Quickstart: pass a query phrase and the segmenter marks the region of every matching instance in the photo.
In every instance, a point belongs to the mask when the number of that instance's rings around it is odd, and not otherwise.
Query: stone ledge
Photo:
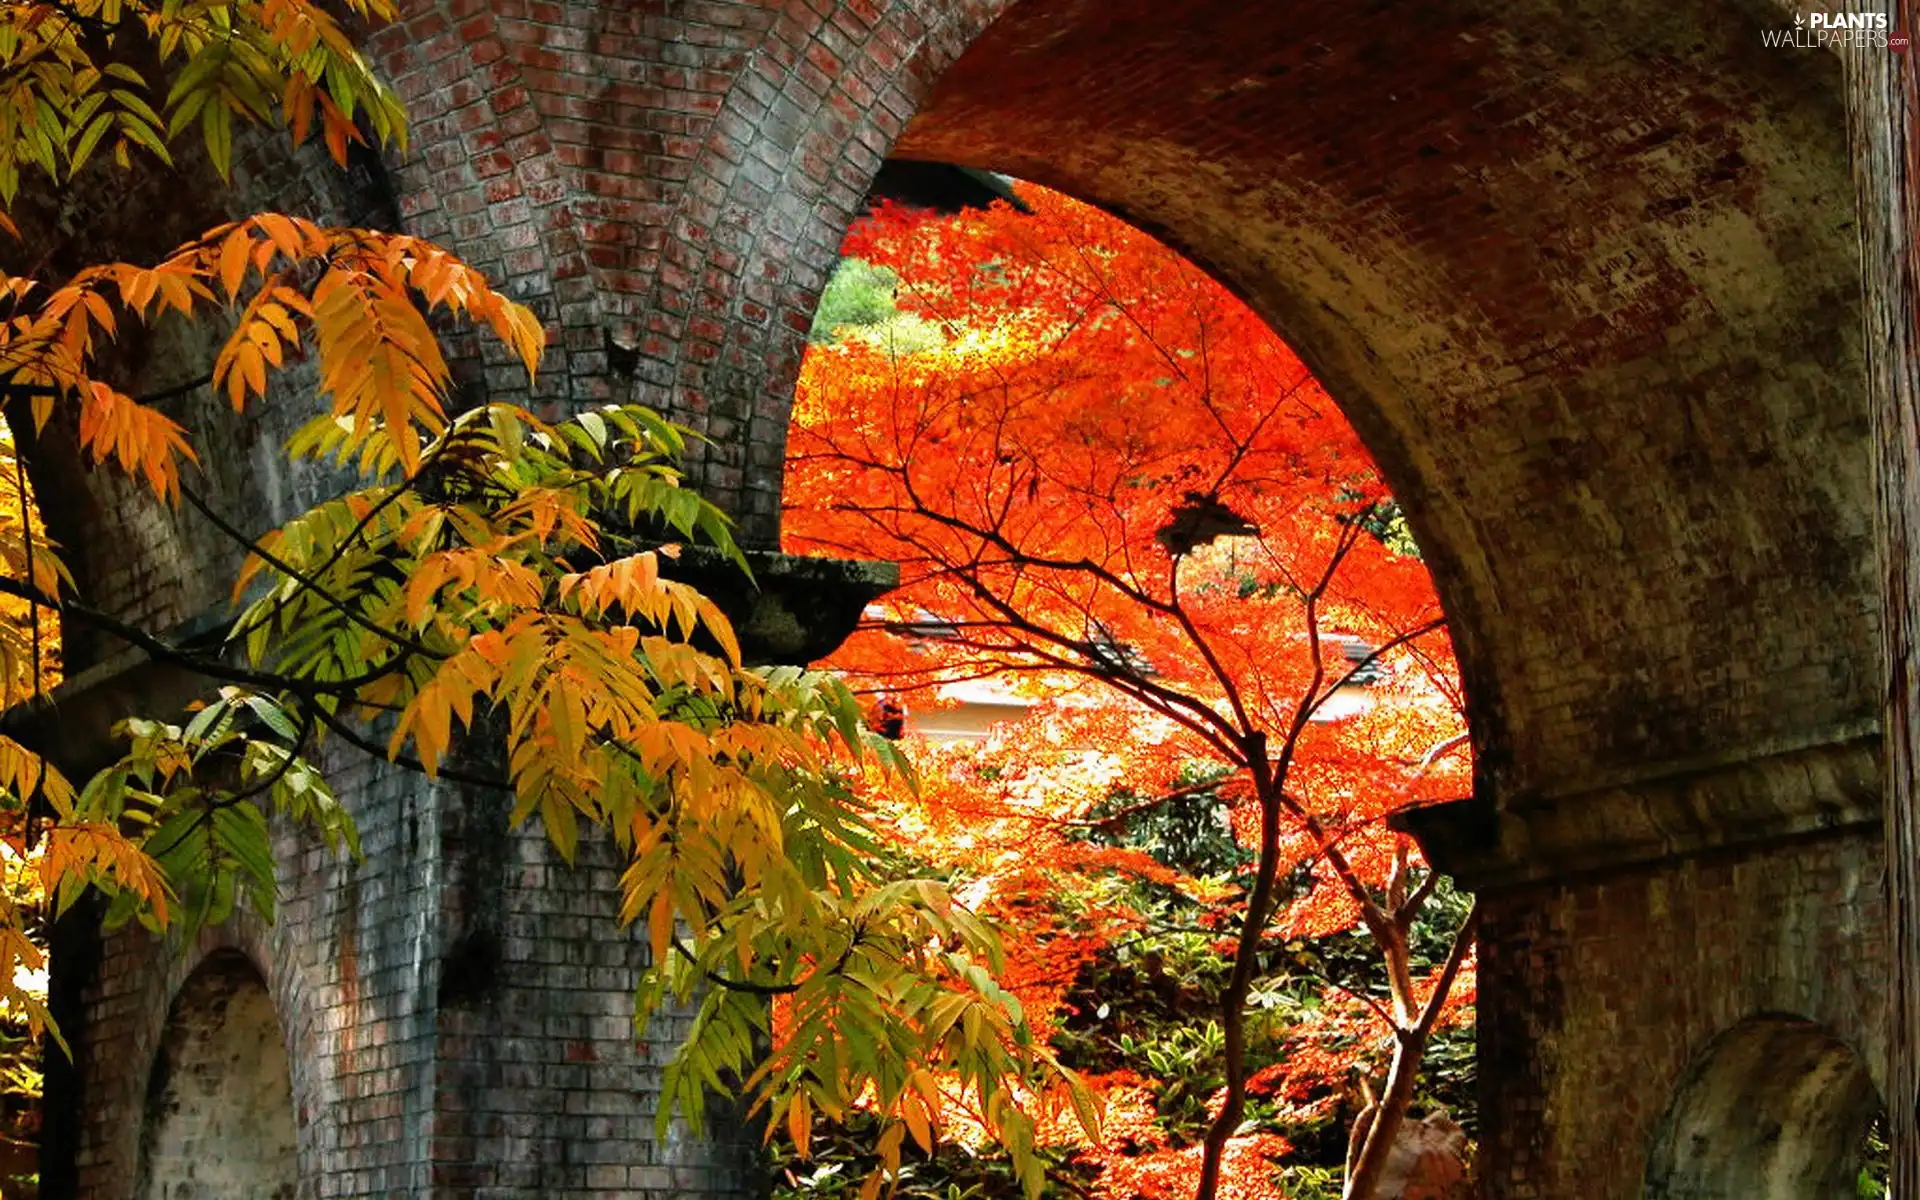
[[[1502,807],[1478,796],[1398,813],[1391,824],[1417,838],[1430,862],[1472,891],[1496,890],[1575,875],[1600,873],[1737,847],[1834,832],[1879,829],[1883,817],[1878,731],[1736,761],[1700,765],[1633,782],[1544,797],[1515,797]]]
[[[791,555],[761,550],[743,551],[753,575],[750,581],[725,556],[706,546],[684,547],[676,559],[662,562],[662,574],[693,584],[722,608],[733,622],[747,663],[804,665],[831,653],[851,634],[867,604],[898,586],[898,565],[888,562]]]

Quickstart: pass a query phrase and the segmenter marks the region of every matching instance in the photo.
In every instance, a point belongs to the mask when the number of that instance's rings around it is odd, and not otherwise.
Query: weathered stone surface
[[[140,1142],[140,1167],[135,1194],[142,1200],[226,1200],[231,1197],[294,1200],[298,1182],[288,1050],[273,1001],[257,971],[239,954],[209,956],[176,998],[150,1075]]]
[[[1569,877],[1580,873],[1677,858],[1746,843],[1778,841],[1831,832],[1878,830],[1882,819],[1878,732],[1865,732],[1846,741],[1790,749],[1777,754],[1687,764],[1667,775],[1551,797],[1516,795],[1499,804],[1486,795],[1396,813],[1391,823],[1418,836],[1431,861],[1473,890]]]
[[[1848,737],[1875,714],[1868,445],[1858,315],[1859,280],[1837,55],[1760,51],[1766,15],[1737,6],[1512,12],[1459,5],[1406,16],[1270,6],[1028,0],[1020,4],[769,5],[719,2],[661,14],[615,13],[587,3],[426,9],[379,44],[422,124],[421,152],[398,168],[409,221],[512,276],[544,268],[574,300],[555,307],[581,396],[627,387],[598,357],[605,337],[636,352],[631,387],[716,435],[704,476],[762,540],[771,537],[787,402],[814,294],[866,183],[886,152],[1011,171],[1100,201],[1160,231],[1241,288],[1298,346],[1371,439],[1435,562],[1465,660],[1489,791],[1554,795],[1670,771],[1704,756],[1737,757]],[[1482,36],[1518,21],[1526,40]]]
[[[667,1013],[641,1034],[632,1025],[632,993],[647,960],[644,940],[619,929],[615,869],[605,847],[589,843],[572,871],[554,858],[537,829],[508,833],[503,801],[422,784],[404,771],[336,758],[330,776],[360,823],[366,860],[348,864],[284,830],[277,841],[284,904],[271,929],[243,915],[182,953],[134,930],[107,935],[92,956],[77,952],[70,934],[56,945],[61,996],[59,1016],[76,1041],[77,1076],[49,1082],[51,1151],[43,1195],[107,1199],[138,1195],[141,1119],[169,1008],[192,969],[211,955],[240,952],[260,968],[287,1033],[301,1197],[679,1195],[738,1196],[751,1193],[738,1126],[718,1113],[707,1138],[653,1136],[661,1066],[688,1029],[686,1016]]]
[[[1407,1120],[1400,1128],[1377,1187],[1376,1200],[1471,1200],[1473,1189],[1466,1169],[1471,1147],[1464,1131],[1444,1113],[1433,1113],[1423,1118]]]
[[[734,624],[744,659],[750,664],[807,663],[828,655],[852,633],[866,605],[898,585],[898,568],[892,563],[806,557],[750,549],[746,554],[750,577],[719,553],[705,547],[688,547],[662,566],[663,574],[693,584],[717,603]]]
[[[1864,318],[1874,438],[1878,451],[1876,532],[1883,611],[1880,643],[1889,670],[1885,697],[1886,841],[1888,855],[1891,1054],[1885,1084],[1894,1161],[1889,1184],[1892,1195],[1920,1194],[1920,809],[1920,671],[1915,670],[1915,629],[1920,620],[1920,587],[1916,587],[1916,556],[1920,554],[1920,330],[1916,305],[1920,292],[1920,241],[1913,234],[1920,208],[1920,88],[1912,62],[1859,54],[1848,61],[1849,134],[1866,290]],[[1884,4],[1892,28],[1911,31],[1920,21],[1912,0]]]
[[[1646,1200],[1689,1200],[1737,1195],[1769,1200],[1799,1197],[1856,1200],[1867,1147],[1858,1133],[1880,1107],[1879,1095],[1865,1065],[1854,1049],[1814,1022],[1761,1015],[1742,1023],[1704,1048],[1676,1094],[1655,1138],[1646,1178]]]
[[[1662,1118],[1717,1038],[1760,1014],[1812,1022],[1859,1059],[1871,1080],[1885,1080],[1887,997],[1884,879],[1877,830],[1863,830],[1492,892],[1484,896],[1480,956],[1480,1145],[1475,1163],[1483,1195],[1508,1200],[1641,1200]],[[1789,1071],[1754,1080],[1743,1114],[1779,1107],[1800,1078]],[[1865,1117],[1837,1113],[1849,1155],[1865,1136]],[[1687,1194],[1730,1200],[1753,1194],[1728,1187]]]

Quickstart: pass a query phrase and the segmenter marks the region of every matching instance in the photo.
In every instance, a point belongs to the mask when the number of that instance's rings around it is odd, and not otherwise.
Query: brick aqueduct
[[[40,215],[59,256],[149,255],[223,216],[264,204],[441,238],[541,312],[559,336],[536,398],[561,406],[630,396],[669,410],[715,439],[697,474],[762,546],[776,540],[787,405],[814,299],[854,211],[886,156],[1002,170],[1099,202],[1161,234],[1245,294],[1308,359],[1384,463],[1434,565],[1467,675],[1481,772],[1475,795],[1421,822],[1432,855],[1487,897],[1480,990],[1484,1196],[1496,1200],[1851,1196],[1845,1170],[1887,1086],[1892,1002],[1882,844],[1880,593],[1875,536],[1902,537],[1900,477],[1875,494],[1875,413],[1914,396],[1902,130],[1912,101],[1896,55],[1763,47],[1793,11],[1756,0],[1392,4],[1220,0],[423,0],[372,45],[415,119],[408,152],[346,172],[263,143],[227,195],[79,188]],[[634,1038],[629,997],[641,949],[612,936],[608,867],[564,873],[488,799],[360,764],[339,767],[368,849],[357,866],[283,840],[284,912],[271,929],[239,920],[181,958],[132,935],[61,929],[53,997],[77,1044],[76,1066],[50,1078],[46,1196],[740,1196],[756,1189],[736,1136],[653,1138],[651,1114],[672,1021]],[[159,512],[117,481],[80,471],[57,429],[30,449],[37,487],[90,597],[127,616],[189,629],[213,609],[232,551],[191,513]],[[272,466],[295,401],[236,417],[202,394],[182,400],[227,511],[257,530],[329,485]],[[68,726],[167,682],[76,632]],[[198,373],[206,347],[172,338],[128,350],[154,389]],[[474,387],[524,388],[503,363],[478,363]]]

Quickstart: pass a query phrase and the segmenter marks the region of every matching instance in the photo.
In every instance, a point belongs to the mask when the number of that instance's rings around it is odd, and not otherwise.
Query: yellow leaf
[[[916,1093],[904,1093],[901,1099],[901,1113],[908,1129],[915,1141],[926,1153],[931,1154],[933,1149],[932,1129],[920,1095]]]
[[[888,1176],[897,1176],[900,1170],[902,1145],[906,1131],[904,1126],[898,1123],[890,1123],[877,1141],[876,1148]]]
[[[649,916],[649,932],[654,964],[664,964],[669,950],[674,920],[674,912],[670,894],[663,887],[654,898]]]
[[[924,1069],[917,1069],[909,1076],[909,1081],[923,1098],[930,1112],[937,1112],[942,1102],[937,1083],[931,1073]]]
[[[811,1121],[811,1106],[804,1092],[796,1092],[789,1103],[787,1118],[789,1136],[801,1159],[806,1162],[810,1157]]]
[[[249,265],[249,253],[252,247],[252,241],[246,229],[239,229],[230,234],[221,245],[219,260],[219,272],[222,283],[230,300],[237,298]]]

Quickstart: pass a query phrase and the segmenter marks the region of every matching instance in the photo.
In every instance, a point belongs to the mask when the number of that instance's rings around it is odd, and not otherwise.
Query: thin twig
[[[356,625],[398,647],[437,661],[447,656],[428,647],[413,638],[396,633],[370,620],[330,592],[315,580],[258,544],[217,513],[196,491],[184,483],[179,484],[182,495],[218,529],[244,548],[318,596]]]
[[[431,770],[421,761],[410,756],[390,753],[375,742],[361,735],[346,722],[316,703],[312,710],[322,723],[345,742],[369,756],[432,778],[470,785],[512,791],[513,786],[510,780],[495,776],[485,776],[442,765]]]

